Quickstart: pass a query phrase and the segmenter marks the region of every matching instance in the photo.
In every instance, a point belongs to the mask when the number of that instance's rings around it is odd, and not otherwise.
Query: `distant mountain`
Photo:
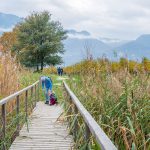
[[[110,47],[115,48],[120,46],[129,42],[130,41],[117,39],[112,38],[102,37],[100,37],[99,40],[106,44],[108,44]]]
[[[86,58],[87,54],[86,54],[87,49],[89,50],[92,55],[93,59],[94,58],[102,57],[104,54],[108,55],[109,53],[109,51],[107,50],[111,49],[111,47],[103,42],[91,36],[91,34],[87,31],[77,31],[72,29],[67,31],[68,38],[64,41],[64,47],[66,51],[65,52],[63,56],[64,64],[66,65],[70,65],[78,62]]]
[[[70,65],[76,63],[81,60],[86,58],[86,49],[88,48],[93,56],[93,58],[98,58],[103,56],[104,55],[110,59],[117,59],[115,58],[114,57],[114,49],[117,54],[119,59],[121,57],[126,57],[130,59],[137,60],[141,60],[142,57],[146,57],[150,58],[150,34],[148,34],[142,35],[135,40],[128,42],[130,41],[121,41],[118,39],[113,39],[104,37],[97,39],[91,35],[88,31],[77,31],[73,29],[68,29],[70,30],[67,30],[68,37],[64,42],[64,47],[66,51],[63,56],[62,56],[65,63],[65,65]],[[4,32],[11,31],[14,26],[19,22],[23,20],[23,18],[21,18],[15,15],[9,14],[0,13],[0,35]]]
[[[19,17],[15,15],[2,13],[0,11],[0,34],[2,34],[4,32],[10,31],[18,22],[22,21],[22,18]]]
[[[64,61],[65,65],[68,65],[76,63],[86,58],[86,49],[89,49],[91,54],[92,54],[93,58],[96,58],[101,57],[105,54],[109,54],[109,51],[110,47],[106,44],[102,42],[99,40],[92,38],[86,38],[82,39],[76,38],[68,38],[68,39],[64,41],[64,46],[66,51],[64,55],[63,56]]]
[[[128,57],[129,59],[140,60],[141,60],[142,57],[146,57],[150,58],[150,34],[144,34],[146,35],[141,35],[140,37],[135,40],[122,45],[119,47],[117,47],[115,48],[116,52],[121,56],[119,57],[125,56],[123,57]]]
[[[141,59],[144,57],[148,57],[150,60],[150,34],[144,34],[146,35],[142,35],[135,40],[131,41],[116,41],[116,42],[110,39],[105,39],[105,42],[103,39],[99,40],[91,37],[90,39],[90,35],[88,38],[84,36],[84,37],[75,38],[69,37],[64,43],[66,51],[63,57],[64,59],[65,64],[68,65],[75,63],[85,58],[86,58],[86,48],[84,47],[88,47],[90,49],[91,53],[93,56],[93,58],[99,58],[103,56],[104,55],[108,58],[112,60],[116,60],[118,57],[118,59],[121,57],[125,57],[132,60],[136,60],[141,61]],[[114,56],[114,52],[117,53],[117,58]]]

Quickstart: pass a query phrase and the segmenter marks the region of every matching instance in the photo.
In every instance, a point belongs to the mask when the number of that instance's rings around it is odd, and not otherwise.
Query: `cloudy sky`
[[[27,16],[30,12],[34,11],[38,11],[47,10],[53,15],[53,19],[58,20],[61,22],[65,29],[75,29],[79,31],[82,30],[86,30],[90,32],[93,36],[100,37],[105,37],[126,40],[134,39],[143,34],[150,34],[150,0],[0,0],[0,12],[14,14],[23,17]]]

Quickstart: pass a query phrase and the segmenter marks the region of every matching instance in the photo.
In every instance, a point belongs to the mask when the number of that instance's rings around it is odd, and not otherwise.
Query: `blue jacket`
[[[44,88],[52,90],[52,80],[49,78],[45,76],[43,76],[41,77],[42,85],[42,89],[44,89]]]

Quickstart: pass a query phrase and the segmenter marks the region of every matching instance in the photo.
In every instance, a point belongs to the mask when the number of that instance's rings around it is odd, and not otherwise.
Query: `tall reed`
[[[150,88],[150,81],[149,74],[145,73],[138,72],[134,73],[130,73],[128,66],[126,66],[118,71],[114,72],[110,69],[110,63],[104,61],[103,64],[99,62],[93,67],[89,67],[86,71],[85,64],[80,66],[80,72],[76,73],[76,75],[72,75],[72,80],[70,83],[71,88],[72,88],[83,104],[86,108],[92,115],[99,124],[110,138],[116,145],[119,149],[124,150],[124,149],[128,150],[133,149],[147,150],[150,149]],[[88,62],[90,66],[93,63]]]
[[[10,54],[11,53],[6,53],[8,54],[1,55],[0,58],[0,98],[1,98],[5,96],[7,96],[13,93],[19,89],[19,73],[21,68],[16,62],[15,58],[12,58]]]
[[[32,84],[37,80],[39,79],[40,74],[34,73],[36,74],[34,74],[21,66],[17,63],[15,57],[12,57],[10,53],[6,53],[0,56],[0,99],[1,99],[10,95],[18,91],[23,88],[28,86]],[[20,129],[24,123],[27,122],[26,114],[25,109],[25,93],[24,93],[20,95],[19,96],[19,114],[16,113],[17,108],[16,105],[16,98],[12,99],[14,100],[8,101],[5,105],[6,109],[6,134],[4,139],[2,130],[4,122],[3,121],[1,111],[0,114],[0,149],[3,149],[4,144],[7,150],[17,135],[16,129],[18,120],[19,120]],[[31,93],[31,89],[28,92],[28,116],[32,111],[33,110],[35,103],[35,92]],[[2,106],[0,106],[0,110],[2,110]],[[35,90],[36,89],[32,90],[35,91]]]

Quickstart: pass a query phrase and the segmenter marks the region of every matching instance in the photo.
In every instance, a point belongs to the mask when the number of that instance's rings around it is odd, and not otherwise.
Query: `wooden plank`
[[[74,144],[72,136],[68,134],[69,132],[67,128],[67,126],[65,122],[59,121],[59,116],[62,114],[63,110],[58,104],[57,106],[55,105],[53,106],[45,105],[44,102],[38,102],[37,105],[29,119],[29,133],[27,130],[27,125],[24,125],[21,131],[20,130],[20,135],[16,138],[12,145],[11,144],[10,150],[19,150],[19,148],[22,150],[52,150],[50,149],[57,150],[61,149],[60,150],[64,149],[65,150],[73,149],[73,146]]]
[[[100,145],[102,150],[117,150],[117,149],[110,139],[108,137],[104,132],[93,118],[90,113],[86,110],[79,100],[75,95],[70,89],[67,84],[66,84],[64,80],[63,83],[66,90],[71,98],[72,101],[76,106],[79,111],[85,122],[89,128],[89,129],[92,134],[96,139],[96,140]]]

